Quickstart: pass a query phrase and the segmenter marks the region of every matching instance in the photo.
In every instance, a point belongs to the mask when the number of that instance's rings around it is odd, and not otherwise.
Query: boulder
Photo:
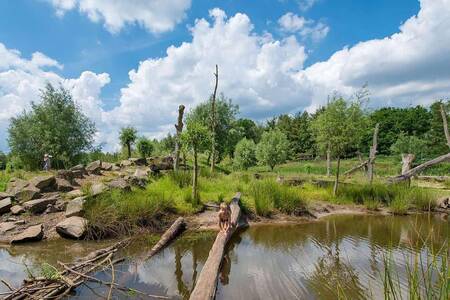
[[[139,166],[145,166],[147,164],[147,160],[144,158],[129,158],[129,162],[130,161],[132,165]]]
[[[132,165],[132,162],[129,160],[123,160],[122,162],[121,160],[120,166],[123,167],[128,167]]]
[[[107,190],[107,189],[106,185],[100,182],[99,183],[95,183],[91,186],[90,190],[91,196],[96,196],[102,193]]]
[[[131,187],[130,185],[125,179],[121,178],[118,178],[113,180],[107,184],[109,188],[115,189],[119,189],[123,191],[129,192],[131,191]]]
[[[0,192],[0,200],[7,198],[11,198],[14,196],[10,194],[5,192]]]
[[[86,197],[78,197],[68,202],[65,213],[65,217],[68,218],[74,216],[82,216],[84,212],[83,206],[86,200]]]
[[[56,225],[56,230],[59,235],[63,237],[75,239],[81,239],[86,234],[87,228],[87,220],[81,217],[76,216],[72,216],[64,220]]]
[[[76,189],[71,191],[67,193],[66,192],[66,197],[70,199],[72,199],[83,196],[84,195],[82,191],[78,189]]]
[[[29,227],[19,234],[15,236],[11,239],[11,244],[27,242],[38,241],[42,240],[44,236],[43,226],[42,224],[38,224],[38,225],[31,226]]]
[[[16,228],[17,225],[15,223],[11,222],[3,222],[1,223],[0,224],[0,234],[3,234],[15,228]]]
[[[60,178],[57,178],[56,180],[57,190],[60,192],[69,192],[73,190],[74,188],[68,180]]]
[[[138,170],[137,168],[132,176],[130,176],[129,180],[131,183],[132,184],[140,187],[145,188],[146,184],[148,183],[148,179],[149,169],[141,169],[139,168]]]
[[[12,208],[12,203],[11,198],[5,198],[1,200],[0,201],[0,215],[10,212],[11,206]]]
[[[33,178],[30,182],[30,184],[40,190],[40,192],[47,192],[54,191],[55,189],[56,180],[55,176],[51,175],[43,175],[45,176],[40,176]]]
[[[41,196],[40,191],[41,190],[34,186],[29,184],[30,185],[28,185],[21,189],[16,191],[14,198],[19,202],[23,202],[39,198]]]
[[[439,198],[436,202],[438,208],[447,209],[449,209],[450,207],[450,197],[445,197],[447,196]]]
[[[28,184],[28,182],[24,180],[15,178],[13,178],[8,182],[6,193],[14,195],[15,194],[19,191],[26,187]]]
[[[37,214],[44,212],[47,208],[49,204],[54,205],[60,197],[57,195],[51,195],[51,196],[39,199],[28,201],[22,204],[24,208],[32,213]]]
[[[11,207],[10,210],[13,215],[17,215],[21,214],[25,212],[25,209],[20,205],[15,205]]]
[[[86,166],[86,171],[90,174],[94,174],[99,175],[101,174],[102,166],[102,161],[98,160],[93,162],[92,162]]]
[[[58,181],[58,179],[63,179],[69,182],[70,183],[72,183],[74,179],[74,175],[72,171],[70,170],[58,170],[56,177],[57,177],[56,181]]]
[[[101,169],[105,171],[111,171],[113,167],[113,164],[106,162],[102,162],[102,164]]]
[[[121,167],[117,165],[113,165],[111,169],[111,170],[117,172],[118,170],[119,172],[121,168],[119,168]]]

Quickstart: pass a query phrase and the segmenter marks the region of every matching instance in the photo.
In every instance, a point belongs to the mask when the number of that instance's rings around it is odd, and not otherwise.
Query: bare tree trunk
[[[331,152],[330,145],[328,145],[328,148],[326,153],[327,157],[327,163],[326,168],[327,166],[327,171],[325,172],[327,172],[326,176],[329,177],[331,173]]]
[[[180,143],[181,135],[183,128],[183,118],[185,107],[184,105],[180,105],[178,109],[178,120],[177,124],[175,124],[176,131],[175,150],[174,167],[174,171],[178,171],[180,163],[179,164],[180,156]]]
[[[336,175],[333,191],[333,195],[335,196],[337,195],[339,180],[340,164],[340,156],[338,156],[337,159],[337,166]]]
[[[426,162],[418,166],[403,173],[403,169],[402,171],[402,175],[389,179],[390,182],[394,183],[409,179],[411,177],[419,173],[425,169],[432,166],[446,161],[450,161],[450,153],[446,154],[438,157],[432,160]]]
[[[443,104],[441,104],[440,107],[440,109],[443,121],[443,125],[445,136],[446,136],[447,144],[450,148],[450,135],[448,127],[447,117],[447,113],[446,112]]]
[[[128,158],[131,158],[131,145],[132,144],[128,143],[127,144]]]
[[[402,168],[401,175],[403,175],[407,173],[411,168],[412,167],[412,163],[414,160],[415,159],[415,155],[413,154],[402,154]]]
[[[193,182],[192,193],[192,197],[195,203],[197,203],[198,194],[197,190],[198,180],[198,166],[197,155],[197,151],[195,148],[193,152],[194,157],[193,172]]]
[[[216,96],[218,84],[218,67],[216,64],[216,72],[214,73],[215,79],[215,86],[212,98],[211,112],[211,116],[212,136],[211,157],[211,173],[213,173],[215,168],[215,164],[216,156],[215,158],[216,152],[216,131],[215,133],[216,127],[216,115],[215,108]]]
[[[368,164],[367,163],[368,176],[370,184],[372,184],[373,181],[374,165],[375,160],[377,151],[377,143],[379,128],[379,124],[377,123],[374,130],[373,139],[373,143],[371,148],[370,149]]]

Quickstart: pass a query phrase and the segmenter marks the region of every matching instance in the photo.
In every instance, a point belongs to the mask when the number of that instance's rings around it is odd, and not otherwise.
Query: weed
[[[48,280],[52,280],[53,281],[61,279],[61,275],[57,269],[53,266],[47,263],[43,263],[41,266],[41,275]]]

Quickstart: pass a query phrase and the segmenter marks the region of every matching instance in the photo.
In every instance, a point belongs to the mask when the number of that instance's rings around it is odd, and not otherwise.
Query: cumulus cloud
[[[211,9],[209,19],[197,19],[190,29],[191,39],[177,46],[169,47],[164,56],[144,60],[134,69],[129,72],[130,82],[121,89],[119,106],[105,112],[102,106],[101,90],[110,80],[108,74],[97,74],[87,71],[74,79],[61,78],[56,72],[60,64],[42,54],[35,54],[30,60],[24,59],[18,51],[9,49],[0,43],[0,143],[4,142],[4,134],[8,119],[26,108],[31,100],[39,101],[39,90],[48,81],[52,83],[63,82],[64,86],[70,88],[76,100],[87,114],[94,119],[99,130],[97,141],[106,143],[108,151],[117,147],[117,133],[120,127],[128,125],[136,126],[140,132],[152,137],[159,137],[172,130],[178,105],[182,103],[191,108],[208,98],[212,91],[214,82],[213,72],[215,64],[219,64],[219,92],[223,92],[241,107],[242,115],[259,120],[281,113],[295,112],[304,109],[312,110],[325,103],[328,95],[335,90],[348,97],[364,84],[369,83],[373,104],[402,106],[412,104],[427,104],[436,99],[450,96],[450,0],[420,0],[421,10],[399,27],[399,32],[385,38],[366,41],[335,52],[328,60],[304,67],[307,55],[304,47],[293,34],[276,40],[269,34],[259,34],[254,31],[252,23],[247,15],[239,13],[229,17],[220,9]]]
[[[298,3],[300,10],[305,11],[306,11],[313,7],[319,0],[298,0]]]
[[[85,14],[91,21],[103,23],[107,30],[113,33],[117,33],[126,25],[131,25],[136,24],[154,33],[159,33],[169,31],[185,17],[185,12],[190,8],[191,0],[48,0],[55,8],[58,16],[63,16],[66,11],[78,8],[79,12]]]
[[[329,32],[330,28],[322,22],[316,22],[312,20],[306,19],[291,12],[288,12],[278,19],[278,23],[282,31],[290,33],[299,33],[301,37],[305,39],[309,37],[316,42],[321,40],[326,37]]]

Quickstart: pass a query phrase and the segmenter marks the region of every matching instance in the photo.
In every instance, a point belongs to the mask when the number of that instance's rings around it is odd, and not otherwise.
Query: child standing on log
[[[219,214],[219,225],[220,229],[222,232],[226,232],[229,230],[230,226],[231,212],[230,208],[228,204],[224,202],[223,201],[220,205]]]

